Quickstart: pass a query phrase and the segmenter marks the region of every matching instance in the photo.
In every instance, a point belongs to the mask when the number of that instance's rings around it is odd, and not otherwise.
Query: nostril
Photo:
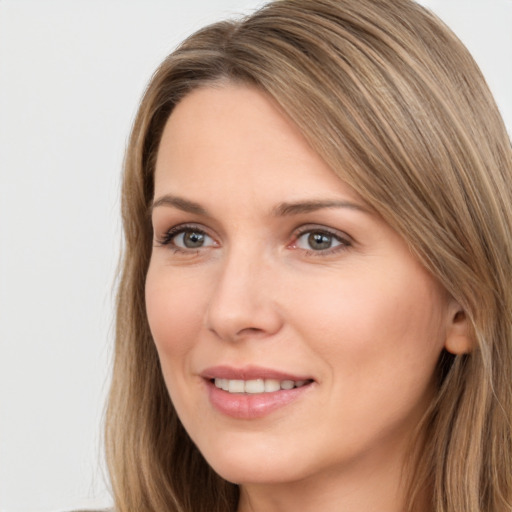
[[[237,336],[242,336],[245,334],[249,334],[253,335],[256,334],[265,332],[261,329],[253,327],[247,327],[249,328],[244,328],[240,330],[237,334]]]
[[[219,285],[214,294],[210,299],[205,315],[205,327],[219,338],[228,341],[238,341],[247,338],[263,338],[277,333],[283,325],[283,319],[280,314],[280,310],[269,296],[263,293],[259,288],[255,290],[249,286],[240,289],[240,281],[235,284],[229,283],[227,277]]]

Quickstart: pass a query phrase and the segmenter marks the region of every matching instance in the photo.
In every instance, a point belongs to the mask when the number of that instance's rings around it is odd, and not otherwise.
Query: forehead
[[[242,194],[250,195],[262,190],[268,194],[293,196],[295,190],[301,196],[305,190],[312,194],[324,194],[329,191],[341,192],[355,198],[355,192],[340,180],[318,154],[314,151],[298,128],[283,112],[271,97],[257,88],[238,84],[223,84],[194,90],[177,105],[167,122],[162,137],[157,157],[155,175],[155,197],[160,193],[189,193],[206,196],[216,193],[235,196]]]

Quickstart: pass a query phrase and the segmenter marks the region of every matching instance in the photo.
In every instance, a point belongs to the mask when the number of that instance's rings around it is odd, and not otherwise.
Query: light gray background
[[[254,0],[109,0],[0,0],[0,510],[41,512],[107,505],[111,502],[103,476],[100,434],[112,339],[113,282],[120,243],[119,202],[119,176],[125,144],[139,99],[152,71],[171,49],[193,30],[234,13],[248,12],[262,3]],[[512,0],[424,0],[465,42],[481,65],[512,133]]]

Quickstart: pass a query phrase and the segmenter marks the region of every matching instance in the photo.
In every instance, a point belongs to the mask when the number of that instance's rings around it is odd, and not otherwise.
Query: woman
[[[430,13],[409,0],[285,0],[273,2],[246,19],[209,26],[187,39],[157,70],[142,101],[127,152],[123,190],[123,211],[126,245],[119,292],[115,365],[107,419],[107,450],[117,511],[188,511],[357,510],[447,512],[502,512],[512,510],[511,436],[512,246],[512,156],[510,142],[493,100],[475,63],[455,36]]]

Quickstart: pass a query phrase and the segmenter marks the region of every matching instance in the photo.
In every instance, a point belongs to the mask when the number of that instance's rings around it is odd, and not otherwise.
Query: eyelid
[[[337,229],[328,227],[324,225],[312,224],[302,225],[294,231],[292,242],[287,247],[303,251],[308,255],[321,256],[326,256],[341,251],[345,250],[354,245],[354,239],[346,233]],[[324,250],[310,250],[297,247],[297,242],[299,238],[308,233],[312,233],[313,232],[322,233],[334,237],[340,244]]]
[[[155,242],[161,246],[170,246],[174,250],[178,252],[195,252],[200,249],[218,245],[218,243],[215,238],[208,230],[199,224],[193,223],[182,223],[174,226],[165,231],[161,236],[157,237],[155,232]],[[173,239],[180,234],[189,231],[191,231],[203,234],[213,240],[214,244],[201,247],[195,249],[191,248],[183,248],[173,243]]]
[[[320,256],[327,256],[347,249],[354,244],[354,239],[345,232],[319,224],[306,224],[297,228],[293,233],[291,242],[287,244],[287,248],[291,249],[298,250],[307,255]],[[165,231],[157,238],[155,229],[155,241],[159,246],[171,248],[175,252],[187,254],[196,253],[200,250],[220,246],[214,235],[206,228],[201,224],[195,223],[182,223],[171,227]],[[297,246],[298,239],[304,235],[313,232],[321,233],[336,239],[339,243],[333,247],[316,250],[312,249],[310,250]],[[195,248],[186,248],[178,245],[172,242],[177,236],[188,231],[191,231],[203,234],[212,240],[214,243]]]

